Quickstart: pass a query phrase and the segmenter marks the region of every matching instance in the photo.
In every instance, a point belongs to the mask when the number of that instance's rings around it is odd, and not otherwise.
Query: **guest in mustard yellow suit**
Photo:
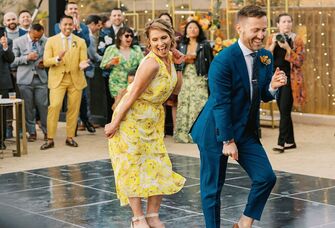
[[[172,171],[172,165],[166,150],[164,143],[164,124],[165,114],[163,104],[172,93],[177,93],[176,86],[178,81],[174,63],[179,63],[182,58],[181,53],[175,50],[171,53],[170,48],[175,46],[174,34],[171,24],[162,19],[156,19],[146,25],[145,32],[148,38],[151,51],[142,61],[136,73],[134,82],[128,86],[128,91],[123,97],[115,109],[111,123],[105,126],[105,133],[109,140],[109,149],[115,176],[117,195],[121,202],[122,206],[129,203],[134,215],[131,226],[147,228],[152,227],[162,228],[165,225],[160,221],[158,213],[163,195],[168,195],[173,194],[181,190],[185,181],[184,177]],[[148,198],[147,213],[145,217],[141,207],[141,198]]]
[[[41,150],[45,150],[54,147],[54,138],[56,133],[59,116],[65,93],[67,93],[66,133],[67,134],[67,138],[65,142],[67,146],[77,147],[78,145],[73,139],[75,133],[81,100],[82,90],[87,86],[83,70],[88,67],[87,48],[84,40],[73,34],[73,20],[71,16],[63,16],[60,21],[60,26],[61,32],[53,37],[49,38],[45,46],[45,50],[43,60],[45,67],[50,67],[49,71],[48,86],[50,90],[49,98],[50,102],[48,109],[47,125],[48,131],[48,141],[41,146]]]

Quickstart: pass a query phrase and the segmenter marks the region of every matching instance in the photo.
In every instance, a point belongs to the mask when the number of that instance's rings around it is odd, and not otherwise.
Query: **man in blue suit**
[[[192,128],[191,134],[200,151],[201,167],[200,182],[202,205],[207,228],[220,228],[220,194],[224,183],[228,157],[238,161],[251,178],[252,184],[246,207],[238,222],[232,227],[251,228],[254,219],[259,220],[269,195],[276,181],[276,177],[273,171],[265,151],[260,142],[258,136],[260,100],[267,101],[274,99],[277,89],[286,84],[286,77],[283,71],[277,69],[273,75],[273,66],[271,53],[263,48],[263,41],[266,35],[267,23],[266,13],[258,6],[246,6],[238,12],[236,28],[240,36],[238,42],[223,50],[216,56],[211,64],[209,72],[209,82],[210,96],[204,108]]]

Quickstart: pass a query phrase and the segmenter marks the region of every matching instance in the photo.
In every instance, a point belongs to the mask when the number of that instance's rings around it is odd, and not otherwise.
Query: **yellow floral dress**
[[[165,112],[162,104],[166,101],[172,92],[177,82],[177,75],[173,64],[171,64],[172,74],[169,73],[164,63],[151,51],[145,58],[153,58],[159,63],[160,68],[158,73],[146,89],[141,95],[133,104],[120,124],[119,130],[116,133],[109,141],[109,150],[114,172],[117,195],[120,200],[121,206],[129,204],[128,197],[141,197],[145,198],[156,195],[168,195],[173,194],[181,190],[185,182],[185,178],[178,174],[172,171],[172,165],[167,152],[164,142],[164,128]],[[113,116],[117,115],[121,105],[129,95],[129,91],[122,99],[114,112]],[[131,90],[132,84],[129,84],[127,91]]]

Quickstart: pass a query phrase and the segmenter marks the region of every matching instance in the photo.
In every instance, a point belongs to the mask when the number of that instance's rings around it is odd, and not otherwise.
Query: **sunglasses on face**
[[[133,35],[129,34],[125,34],[125,36],[124,34],[125,38],[129,38],[129,37],[133,38]]]

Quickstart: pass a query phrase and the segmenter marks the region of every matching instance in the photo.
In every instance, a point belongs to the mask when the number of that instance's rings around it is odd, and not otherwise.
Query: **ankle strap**
[[[148,218],[155,217],[159,217],[159,214],[157,213],[150,213],[145,216]]]
[[[139,220],[144,220],[145,218],[145,216],[143,215],[141,216],[136,216],[132,217],[132,222],[141,221]]]

